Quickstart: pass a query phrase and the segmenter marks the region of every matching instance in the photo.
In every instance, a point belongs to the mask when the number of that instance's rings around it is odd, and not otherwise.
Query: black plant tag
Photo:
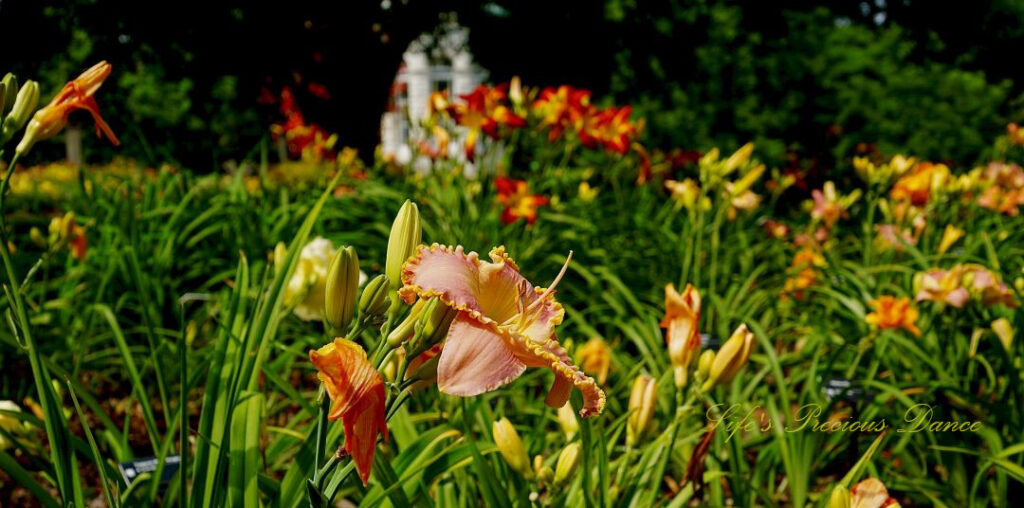
[[[843,378],[831,378],[826,380],[823,386],[824,395],[831,401],[838,400],[843,400],[847,402],[854,403],[861,401],[867,401],[872,398],[872,394],[860,387],[853,386],[851,380]]]
[[[721,340],[706,333],[701,333],[700,336],[701,349],[717,349],[721,347]]]
[[[135,478],[144,473],[154,473],[158,467],[159,459],[155,457],[148,457],[120,463],[118,467],[125,481],[126,485],[131,485]],[[180,455],[169,455],[166,459],[162,473],[160,484],[168,483],[180,466]]]

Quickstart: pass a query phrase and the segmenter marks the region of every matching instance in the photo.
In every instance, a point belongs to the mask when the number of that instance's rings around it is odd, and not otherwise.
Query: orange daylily
[[[17,153],[25,153],[37,142],[51,137],[59,133],[66,125],[71,112],[77,109],[83,109],[89,112],[93,118],[98,138],[104,134],[115,146],[119,144],[119,140],[102,117],[98,105],[93,96],[113,70],[112,66],[105,61],[101,61],[64,86],[48,105],[38,110],[29,122],[22,140],[16,149]]]
[[[784,296],[791,295],[798,300],[803,300],[805,295],[804,290],[812,286],[817,280],[819,273],[818,269],[827,266],[823,256],[813,248],[803,248],[795,254],[790,268],[791,276],[786,279],[783,290]]]
[[[931,191],[941,185],[949,175],[949,168],[942,164],[935,164],[928,162],[923,162],[916,165],[910,173],[903,176],[895,183],[889,195],[892,199],[898,201],[908,201],[915,206],[924,206],[929,200]]]
[[[867,303],[875,310],[865,317],[865,321],[869,324],[880,329],[895,329],[902,328],[917,336],[921,336],[921,330],[917,328],[915,323],[919,315],[918,311],[911,303],[910,299],[905,297],[898,298],[890,295],[884,295],[872,300]]]
[[[546,367],[554,370],[555,380],[545,402],[551,407],[558,408],[565,404],[573,388],[581,390],[583,397],[582,417],[592,417],[603,411],[606,397],[596,382],[577,367],[557,341],[554,328],[563,321],[564,310],[554,297],[554,288],[568,268],[568,261],[549,288],[535,287],[520,274],[518,267],[501,246],[490,250],[490,262],[484,261],[474,252],[467,253],[460,247],[421,245],[403,266],[401,296],[408,304],[419,298],[435,297],[459,312],[452,322],[440,354],[437,373],[438,388],[443,393],[467,397],[494,390],[516,379],[529,367]]]
[[[351,455],[363,484],[367,484],[373,462],[378,431],[387,441],[388,431],[385,420],[385,392],[382,377],[369,361],[362,347],[348,339],[336,338],[333,342],[310,352],[310,360],[318,370],[318,375],[332,402],[328,418],[331,422],[342,418],[345,430],[345,449]]]
[[[499,176],[495,181],[498,193],[497,198],[499,203],[504,206],[501,219],[504,224],[511,224],[522,218],[531,225],[536,221],[538,208],[547,205],[549,201],[547,197],[537,194],[530,194],[528,182],[521,180],[514,180]]]
[[[673,366],[675,382],[678,387],[686,386],[688,369],[698,354],[700,347],[700,336],[698,327],[701,311],[701,299],[698,291],[693,285],[687,284],[682,294],[677,291],[672,283],[665,286],[665,315],[659,326],[666,328],[666,341],[668,346],[670,359]]]

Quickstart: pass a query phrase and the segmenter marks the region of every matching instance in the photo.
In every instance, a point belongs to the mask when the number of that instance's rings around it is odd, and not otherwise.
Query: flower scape
[[[99,136],[116,146],[123,119],[100,117],[101,87],[115,70],[102,61],[65,85],[40,109],[40,84],[5,77],[1,110],[5,170],[0,191],[5,327],[0,334],[0,494],[32,506],[783,506],[839,508],[1002,505],[1024,482],[1024,398],[1019,306],[1024,288],[1024,154],[1016,125],[994,142],[991,158],[972,168],[875,151],[845,161],[826,178],[761,161],[755,144],[702,151],[645,147],[645,123],[631,105],[610,104],[573,85],[531,88],[518,81],[477,87],[465,95],[432,94],[420,139],[410,141],[407,161],[380,154],[367,164],[322,126],[306,120],[290,87],[269,99],[285,118],[266,133],[285,158],[249,173],[198,175],[170,166],[145,169],[122,160],[107,167],[38,162],[34,153],[67,128],[72,111],[86,110]]]

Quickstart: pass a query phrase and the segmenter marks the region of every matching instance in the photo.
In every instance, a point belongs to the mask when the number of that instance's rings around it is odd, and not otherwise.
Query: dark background
[[[598,101],[634,105],[636,114],[648,119],[643,142],[658,149],[705,149],[717,144],[727,149],[753,139],[764,158],[780,164],[798,159],[838,165],[858,151],[874,149],[969,164],[983,156],[993,137],[1019,116],[1024,71],[1018,57],[1024,41],[1024,1],[838,1],[826,7],[807,1],[514,1],[479,2],[391,0],[385,9],[380,2],[248,2],[219,0],[160,2],[117,0],[0,0],[0,71],[41,81],[45,101],[66,81],[96,61],[106,58],[116,71],[97,96],[102,111],[124,142],[117,150],[100,143],[86,143],[86,159],[92,163],[120,155],[152,165],[170,161],[201,171],[218,170],[225,161],[252,158],[270,123],[281,119],[275,106],[258,103],[262,87],[276,93],[284,84],[295,88],[307,119],[339,134],[340,144],[357,147],[364,158],[371,158],[393,76],[410,41],[452,16],[470,30],[470,50],[496,83],[518,74],[530,86],[568,84],[593,90]],[[62,157],[61,143],[42,143],[27,164]],[[309,83],[324,84],[332,97],[326,101],[306,92]]]

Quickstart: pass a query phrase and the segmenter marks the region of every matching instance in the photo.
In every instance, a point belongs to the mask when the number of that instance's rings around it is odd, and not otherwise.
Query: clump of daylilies
[[[441,393],[467,397],[495,390],[519,377],[529,367],[550,367],[555,379],[545,402],[553,408],[564,408],[574,387],[583,393],[582,417],[594,417],[604,409],[605,395],[596,382],[575,366],[556,338],[555,331],[565,312],[555,298],[555,287],[564,275],[572,256],[548,287],[535,287],[520,272],[518,266],[501,246],[491,250],[488,262],[458,246],[422,245],[419,213],[415,204],[406,200],[394,221],[388,245],[385,272],[363,284],[357,255],[352,247],[333,248],[329,241],[318,237],[305,247],[286,291],[285,302],[303,319],[322,319],[334,340],[309,354],[331,403],[327,419],[344,421],[346,453],[351,456],[363,484],[368,483],[378,436],[387,439],[387,416],[408,392],[435,382]],[[529,471],[529,461],[524,454],[508,451],[514,430],[502,422],[495,423],[495,440],[515,470]],[[363,332],[380,328],[377,340]],[[274,257],[283,260],[282,245]]]
[[[644,122],[631,120],[631,106],[599,108],[591,102],[591,92],[566,85],[535,90],[523,87],[517,77],[510,82],[494,86],[480,85],[470,92],[453,99],[444,92],[436,92],[429,98],[428,109],[429,114],[423,125],[433,138],[433,143],[421,143],[421,151],[430,156],[444,158],[448,156],[447,148],[453,137],[461,136],[465,160],[475,162],[480,152],[482,134],[495,141],[507,139],[512,133],[523,130],[536,132],[550,143],[561,142],[590,149],[602,149],[610,153],[627,154],[642,129]]]
[[[680,181],[666,180],[664,186],[668,189],[678,208],[684,208],[691,212],[711,210],[713,200],[721,199],[728,203],[728,217],[734,220],[740,211],[748,212],[758,208],[763,198],[751,189],[765,172],[766,166],[751,158],[754,148],[754,144],[748,143],[726,158],[721,160],[718,149],[713,149],[701,157],[698,163],[699,175],[697,180],[687,178]],[[736,178],[730,178],[735,174]]]

